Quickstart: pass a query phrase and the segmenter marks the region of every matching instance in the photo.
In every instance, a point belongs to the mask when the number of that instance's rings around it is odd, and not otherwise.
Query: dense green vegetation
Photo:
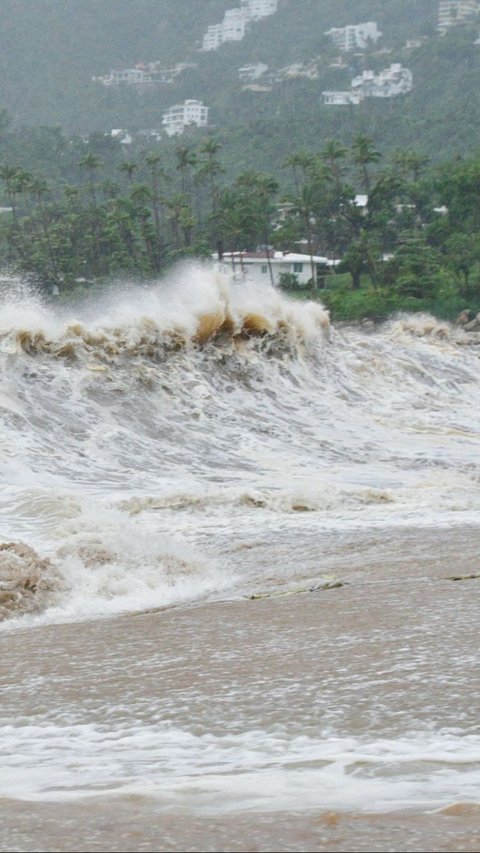
[[[15,127],[60,127],[67,137],[126,127],[133,133],[142,128],[160,128],[163,110],[188,98],[201,98],[210,108],[211,130],[224,144],[224,163],[229,172],[239,174],[246,169],[278,169],[291,151],[316,148],[332,137],[346,143],[358,133],[368,134],[386,152],[401,146],[423,150],[434,162],[472,151],[480,132],[480,107],[477,95],[480,84],[480,47],[474,44],[480,24],[456,27],[443,37],[436,32],[438,0],[282,0],[278,13],[252,25],[242,42],[224,44],[216,51],[204,54],[198,50],[207,25],[220,21],[225,10],[236,5],[234,0],[39,0],[1,0],[0,52],[2,57],[0,105],[11,113]],[[321,91],[348,87],[353,76],[365,67],[377,70],[398,61],[412,69],[415,87],[410,94],[385,101],[370,98],[355,108],[323,106]],[[150,59],[167,64],[189,60],[198,66],[178,77],[174,83],[141,93],[130,87],[106,88],[91,78]],[[348,68],[330,67],[338,52],[324,33],[331,27],[375,19],[384,35],[374,48],[347,56]],[[273,84],[271,92],[244,91],[238,79],[238,68],[248,63],[265,62],[273,74],[289,63],[315,60],[319,79],[292,79]],[[429,36],[422,47],[406,50],[406,40],[423,35]],[[168,151],[169,141],[165,138],[159,146]]]
[[[318,294],[336,318],[381,317],[397,309],[426,310],[450,318],[466,307],[480,311],[480,267],[479,218],[480,47],[475,44],[480,22],[459,25],[441,37],[436,30],[438,0],[281,0],[278,13],[251,26],[243,42],[225,44],[213,53],[198,52],[206,26],[219,21],[236,0],[34,0],[0,0],[2,68],[0,97],[0,204],[7,208],[0,216],[0,264],[32,277],[45,291],[65,300],[107,278],[126,276],[146,279],[157,275],[178,259],[268,246],[342,259]],[[365,68],[380,70],[396,60],[413,70],[414,90],[389,100],[369,98],[356,107],[329,108],[321,103],[322,90],[348,88],[351,78]],[[141,61],[159,60],[166,65],[187,60],[197,65],[170,84],[143,93],[128,87],[106,88],[91,78]],[[160,126],[163,109],[186,98],[201,98],[210,108],[210,129],[189,128],[180,139],[153,141],[135,131]],[[330,27],[374,19],[383,33],[380,43],[348,57],[348,67],[333,67],[337,52],[325,33]],[[273,75],[270,92],[244,90],[238,79],[239,66],[264,61]],[[314,61],[319,77],[274,81],[275,73],[288,63]],[[109,133],[113,127],[130,129],[133,143],[124,146]],[[354,204],[356,193],[368,194],[367,209]],[[299,297],[317,293],[298,290],[294,281],[283,282]],[[425,37],[420,47],[406,48],[407,39]],[[289,203],[287,218],[278,216],[278,203]]]
[[[176,145],[171,158],[162,158],[158,151],[144,150],[136,160],[126,158],[125,147],[103,134],[69,142],[57,132],[40,129],[28,133],[22,150],[44,167],[38,173],[11,159],[0,166],[6,210],[0,221],[0,260],[4,268],[20,270],[46,291],[64,299],[90,287],[92,282],[122,276],[140,279],[152,278],[178,259],[269,247],[324,256],[340,261],[317,294],[330,308],[335,318],[382,317],[396,310],[428,310],[450,318],[467,306],[476,313],[480,307],[480,155],[432,166],[425,155],[411,149],[399,149],[386,157],[366,134],[357,134],[347,146],[335,139],[314,150],[291,153],[275,176],[250,169],[235,177],[225,173],[222,147],[218,139],[206,137],[197,144]],[[3,153],[12,153],[20,132],[8,129],[7,117],[3,114]],[[354,199],[359,191],[368,197],[368,205],[362,208]],[[296,290],[294,280],[284,284]]]

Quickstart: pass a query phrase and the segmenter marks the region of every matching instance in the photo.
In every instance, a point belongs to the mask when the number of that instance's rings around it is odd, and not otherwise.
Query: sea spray
[[[2,542],[22,543],[50,565],[61,582],[53,598],[38,596],[31,600],[49,607],[45,619],[84,618],[178,603],[236,590],[255,571],[255,584],[274,559],[277,576],[294,574],[296,562],[289,537],[307,542],[321,530],[347,530],[356,525],[452,524],[472,519],[480,507],[478,449],[480,427],[477,349],[462,332],[428,317],[399,317],[367,334],[358,328],[331,329],[327,314],[319,303],[290,300],[269,286],[235,282],[207,263],[181,265],[164,279],[144,285],[117,281],[103,295],[74,306],[51,306],[25,290],[3,293],[0,317],[0,473],[4,487],[0,496]],[[249,543],[270,541],[278,547],[274,557],[265,550],[249,549]],[[312,572],[319,564],[321,549],[311,556]]]

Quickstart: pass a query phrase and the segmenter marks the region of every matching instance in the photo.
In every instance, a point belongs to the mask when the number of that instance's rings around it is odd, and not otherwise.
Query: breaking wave
[[[478,337],[426,316],[400,317],[373,330],[331,328],[327,313],[318,303],[289,300],[271,288],[235,283],[206,265],[181,265],[169,278],[143,287],[117,283],[103,298],[74,308],[53,307],[30,295],[22,284],[3,295],[0,314],[0,473],[5,486],[0,497],[0,619],[49,609],[45,618],[82,618],[133,609],[167,606],[230,588],[245,576],[242,546],[266,536],[285,537],[290,552],[308,531],[353,525],[446,524],[471,521],[480,507]]]

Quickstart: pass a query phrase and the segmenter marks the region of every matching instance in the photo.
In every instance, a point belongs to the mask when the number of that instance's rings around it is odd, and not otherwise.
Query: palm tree
[[[395,151],[392,159],[394,164],[400,171],[403,176],[408,179],[409,177],[415,182],[417,182],[423,169],[429,161],[428,157],[412,150],[413,149],[408,149],[404,150]]]
[[[378,162],[381,158],[381,153],[374,148],[372,139],[360,133],[353,141],[351,149],[352,162],[358,167],[361,177],[362,185],[368,195],[370,194],[371,186],[370,172],[368,167],[373,164]]]
[[[144,157],[150,174],[151,190],[151,199],[155,225],[157,265],[159,269],[163,249],[162,242],[162,210],[160,188],[160,182],[166,179],[166,174],[161,165],[161,155],[155,152],[151,152]]]
[[[316,187],[311,184],[305,184],[301,189],[300,195],[298,197],[295,204],[295,208],[301,217],[304,224],[310,260],[312,284],[315,289],[316,286],[316,274],[315,263],[313,259],[314,255],[312,225],[315,219],[314,213],[317,197]]]
[[[219,199],[219,195],[218,176],[224,171],[216,156],[222,146],[217,140],[210,138],[203,143],[200,149],[200,153],[204,155],[205,159],[199,161],[199,167],[195,178],[199,181],[208,183],[210,194],[210,212],[209,219],[211,227],[210,239],[213,244],[213,234],[217,235],[216,241],[218,257],[220,261],[223,253],[221,240],[218,237],[218,223],[217,219]]]
[[[341,171],[341,161],[345,158],[348,153],[348,149],[336,140],[328,140],[325,145],[321,153],[323,159],[330,169],[337,191],[340,187]]]
[[[91,152],[88,152],[79,162],[79,166],[88,170],[90,193],[93,207],[96,208],[96,198],[94,180],[94,175],[96,171],[104,165],[100,158]]]
[[[191,149],[186,146],[178,146],[175,152],[177,163],[176,169],[181,172],[181,190],[184,195],[188,195],[191,194],[191,176],[190,172],[191,168],[194,168],[197,162],[197,156]]]
[[[301,192],[301,186],[300,175],[302,172],[304,178],[312,166],[314,157],[310,154],[306,152],[301,151],[288,155],[284,162],[284,166],[292,169],[294,184],[297,197],[299,197]]]
[[[125,161],[118,167],[120,171],[124,174],[128,183],[132,183],[133,176],[138,167],[137,164],[132,161]]]
[[[248,172],[241,175],[237,182],[238,186],[245,190],[250,199],[253,208],[252,212],[255,219],[258,220],[258,225],[263,237],[267,259],[270,279],[272,286],[274,286],[274,280],[269,248],[270,240],[270,230],[271,220],[274,210],[272,204],[272,199],[278,193],[279,186],[276,180],[269,176],[253,172]]]

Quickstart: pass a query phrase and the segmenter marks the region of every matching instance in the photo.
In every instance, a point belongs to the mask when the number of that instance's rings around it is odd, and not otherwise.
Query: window
[[[266,265],[262,265],[261,267],[261,271],[264,275],[265,274],[268,272],[268,266]]]
[[[296,273],[302,273],[303,271],[303,263],[299,262],[294,262],[293,265],[293,272]]]

